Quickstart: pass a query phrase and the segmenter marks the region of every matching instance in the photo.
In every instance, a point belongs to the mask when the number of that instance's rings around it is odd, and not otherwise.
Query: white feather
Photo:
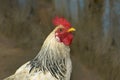
[[[44,43],[40,51],[37,56],[38,56],[39,60],[42,60],[44,57],[45,56],[49,54],[49,57],[50,59],[54,59],[53,58],[57,60],[59,58],[65,58],[65,62],[66,68],[67,69],[65,74],[64,77],[65,75],[64,79],[62,79],[63,80],[70,80],[71,70],[72,72],[72,66],[70,56],[70,50],[69,46],[65,46],[63,43],[58,41],[59,40],[56,36],[55,38],[55,31],[57,28],[47,37],[47,38]],[[49,71],[49,70],[46,72],[42,72],[42,70],[34,71],[38,69],[37,68],[33,69],[30,73],[31,68],[30,61],[26,63],[19,68],[15,73],[15,74],[3,80],[61,80],[61,79],[58,79],[56,78],[52,75],[51,74]],[[45,64],[44,64],[45,66],[47,65]],[[48,52],[49,49],[49,53]],[[45,61],[44,63],[46,63]]]

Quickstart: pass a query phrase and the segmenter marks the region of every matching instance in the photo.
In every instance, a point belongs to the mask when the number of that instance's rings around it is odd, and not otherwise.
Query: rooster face
[[[71,44],[73,37],[73,36],[72,32],[76,30],[70,26],[72,25],[64,18],[62,17],[55,17],[53,20],[53,24],[58,27],[55,27],[58,29],[55,29],[55,36],[57,40],[57,41],[62,42],[66,45],[69,46]]]
[[[56,37],[57,41],[62,42],[66,45],[69,46],[71,43],[73,39],[73,35],[72,32],[76,30],[75,29],[71,27],[72,28],[65,28],[64,26],[60,25],[59,25],[56,30],[55,35],[55,39]]]

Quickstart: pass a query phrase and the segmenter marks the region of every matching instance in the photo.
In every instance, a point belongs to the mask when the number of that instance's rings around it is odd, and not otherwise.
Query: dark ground
[[[20,48],[16,48],[15,46],[15,42],[12,41],[4,36],[3,37],[0,33],[1,38],[0,36],[0,67],[1,65],[0,72],[0,80],[8,76],[9,76],[14,73],[17,68],[21,66],[19,65],[21,65],[28,60],[33,57],[33,53],[32,55],[28,50],[24,50]]]

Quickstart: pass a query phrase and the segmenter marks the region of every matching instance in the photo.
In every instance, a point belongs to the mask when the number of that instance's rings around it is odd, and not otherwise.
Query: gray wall
[[[25,49],[29,49],[29,51],[33,52],[35,56],[39,50],[46,36],[51,32],[54,27],[51,23],[51,19],[56,15],[63,16],[67,18],[77,30],[74,34],[75,34],[75,37],[71,46],[71,55],[73,63],[73,71],[71,80],[119,80],[120,78],[120,25],[120,0],[11,0],[0,0],[0,34],[1,34],[7,37],[12,40],[16,43],[16,47],[24,48]],[[17,63],[14,65],[20,65],[20,63]],[[9,70],[5,71],[10,73],[10,71]],[[26,55],[24,54],[24,56],[28,56]],[[16,61],[17,62],[17,58]]]

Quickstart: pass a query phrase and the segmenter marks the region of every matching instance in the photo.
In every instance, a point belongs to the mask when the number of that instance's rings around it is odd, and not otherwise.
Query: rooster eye
[[[62,32],[63,30],[64,29],[60,28],[59,31]]]

